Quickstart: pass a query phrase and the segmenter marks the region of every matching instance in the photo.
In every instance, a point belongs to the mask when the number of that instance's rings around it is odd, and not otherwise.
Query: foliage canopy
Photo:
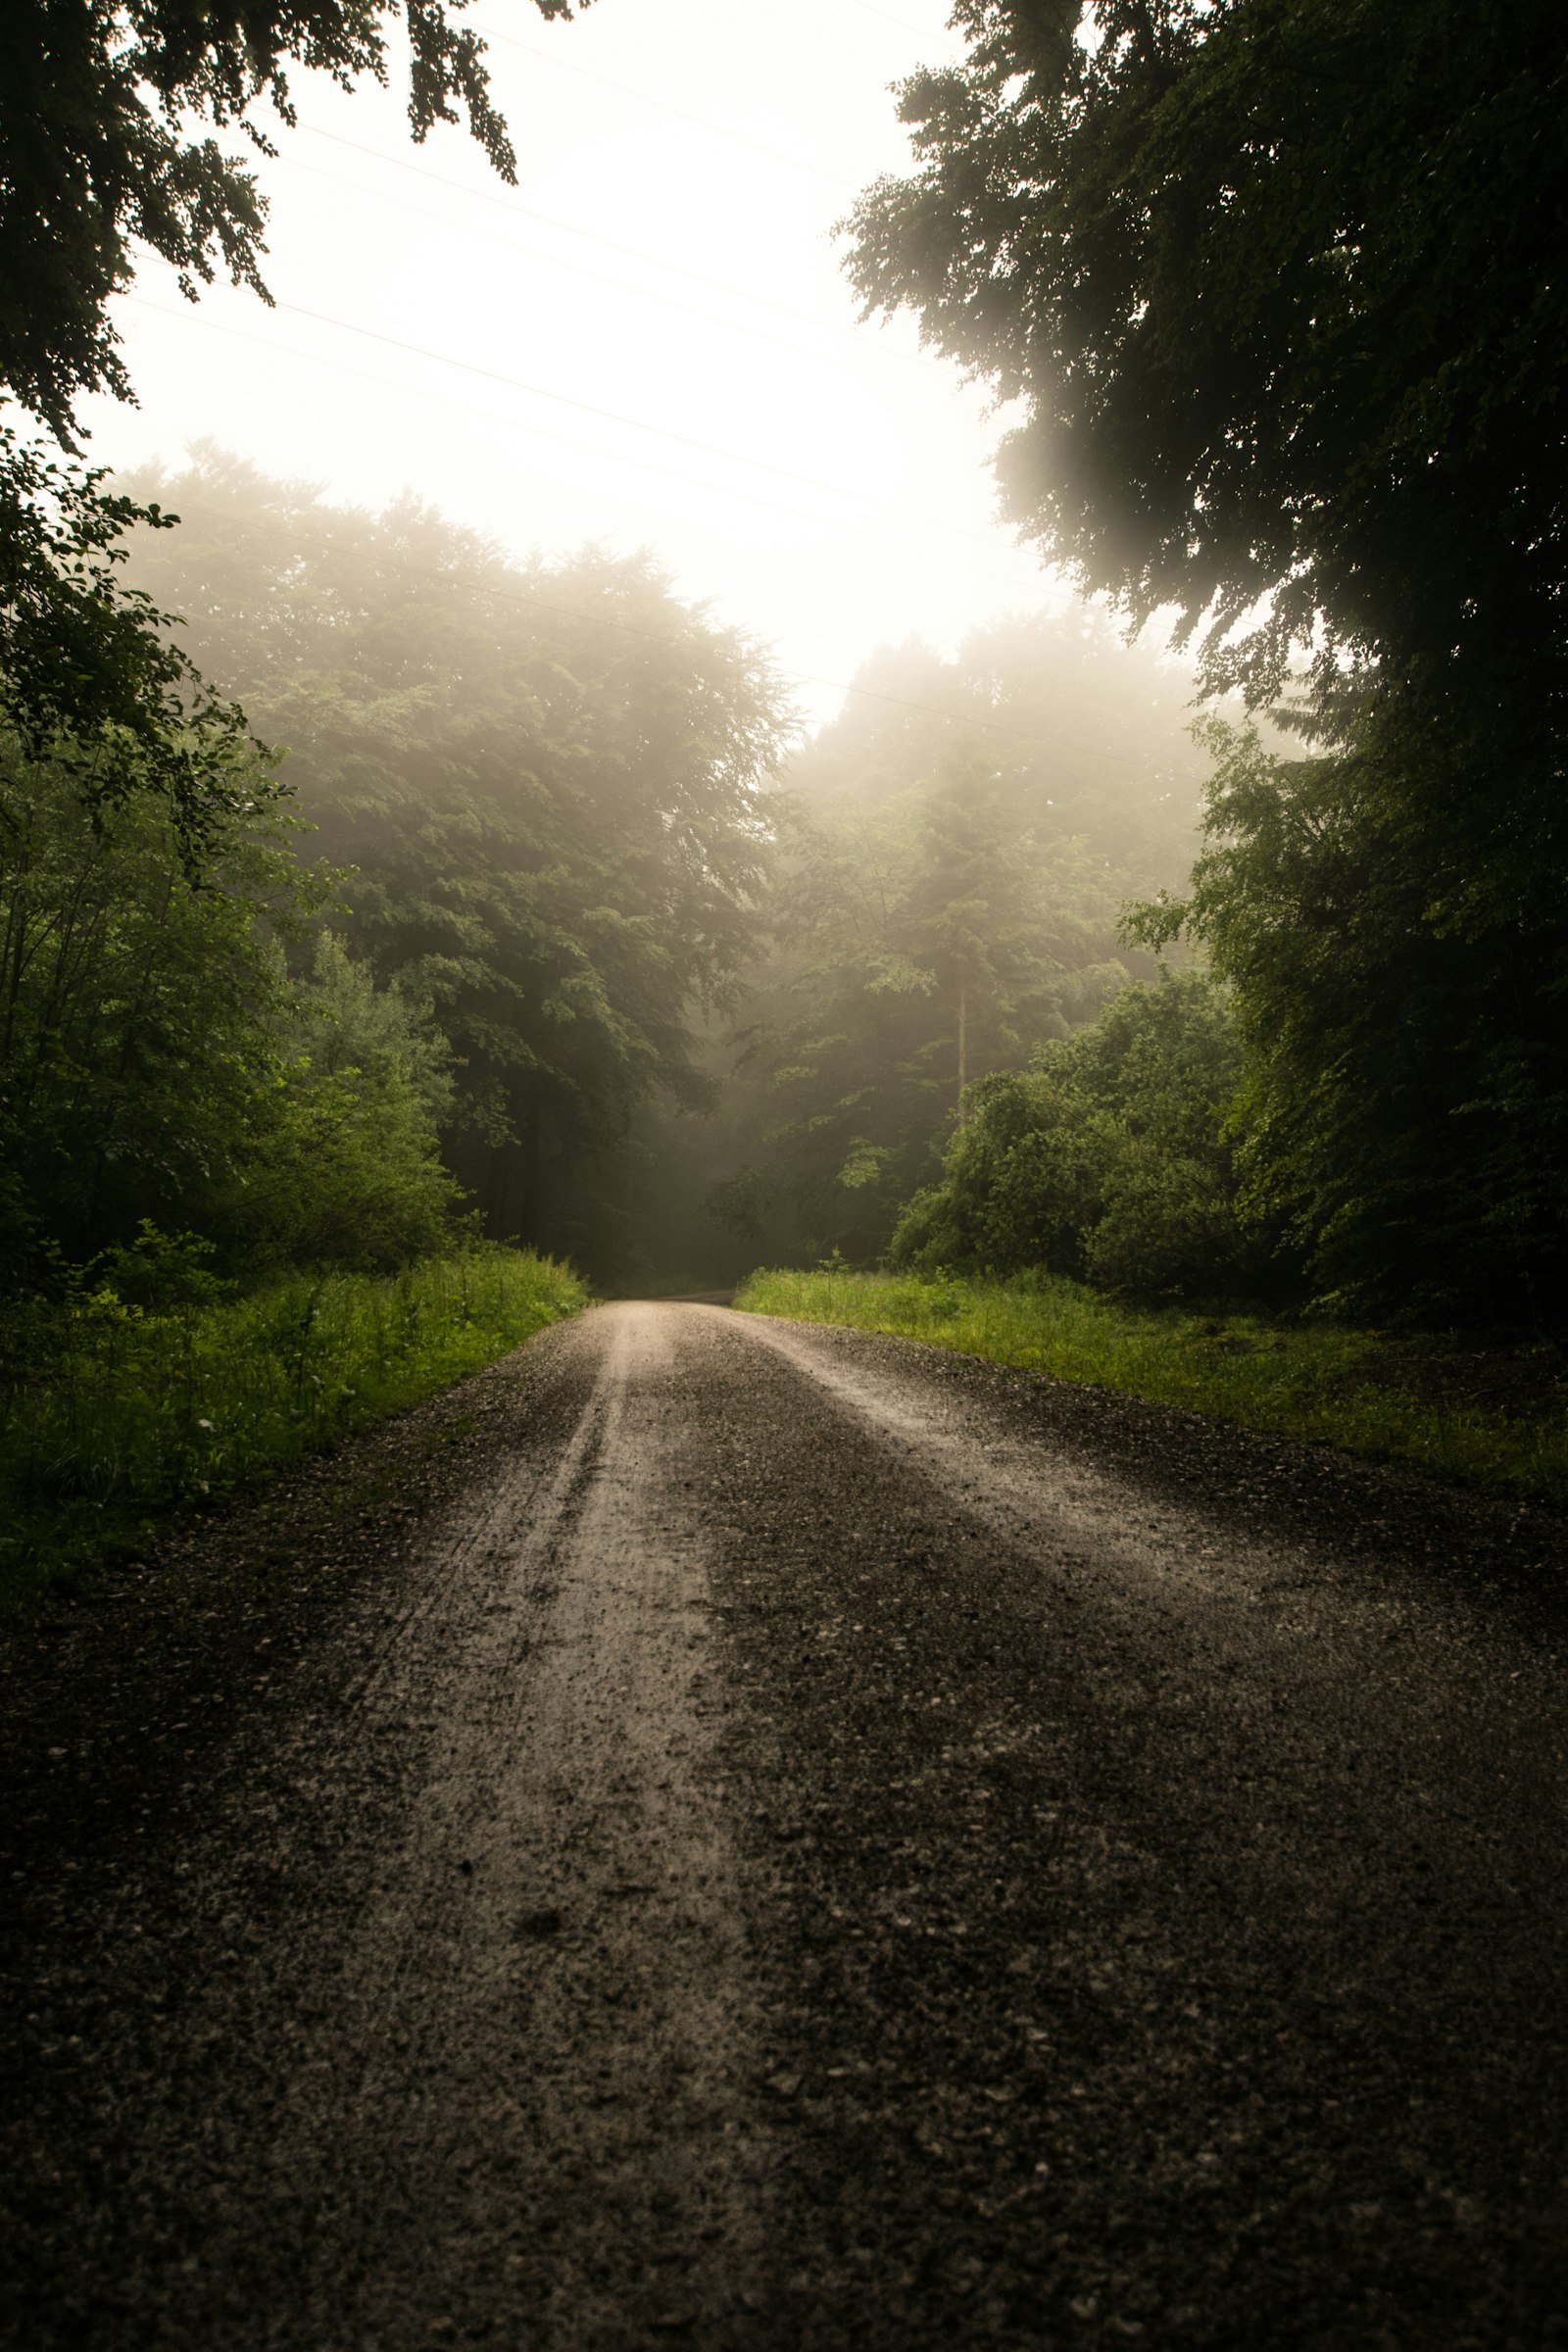
[[[192,0],[11,0],[0,17],[0,384],[69,440],[74,401],[87,391],[132,396],[106,306],[129,281],[138,243],[170,263],[190,299],[220,270],[267,298],[260,271],[267,204],[252,171],[209,134],[238,129],[254,155],[272,151],[259,110],[291,124],[290,66],[326,73],[343,87],[388,77],[388,26],[401,21],[409,46],[409,118],[416,141],[463,108],[472,133],[505,179],[514,178],[514,155],[490,99],[483,39],[459,20],[462,0],[242,0],[199,7]],[[536,0],[546,18],[570,15],[567,0]]]
[[[1263,698],[1279,691],[1291,647],[1316,639],[1319,682],[1337,688],[1346,653],[1456,694],[1487,692],[1559,647],[1568,456],[1561,412],[1568,291],[1548,268],[1568,196],[1568,43],[1553,0],[1459,10],[1423,0],[960,0],[968,62],[905,82],[900,101],[921,163],[914,178],[879,182],[855,212],[852,274],[868,307],[916,307],[926,335],[1025,411],[1002,447],[1002,474],[1013,514],[1091,590],[1110,590],[1141,615],[1173,604],[1190,629],[1208,614],[1213,671]],[[1237,650],[1221,640],[1262,601],[1267,614]]]
[[[184,641],[286,753],[285,773],[327,857],[351,868],[349,945],[434,1008],[457,1055],[453,1162],[481,1198],[493,1229],[568,1250],[585,1248],[602,1205],[582,1197],[584,1153],[620,1134],[634,1105],[660,1095],[693,1106],[711,1089],[695,1052],[693,1018],[724,1001],[752,948],[773,826],[770,767],[783,750],[789,715],[770,664],[752,642],[678,599],[651,560],[599,555],[509,563],[493,545],[409,499],[376,515],[329,505],[308,485],[273,482],[213,449],[180,476],[131,486],[180,506],[181,531],[142,537],[135,576],[185,615]]]
[[[334,875],[300,865],[287,820],[258,776],[255,797],[213,825],[204,871],[193,877],[174,817],[155,796],[131,793],[88,827],[70,761],[32,759],[17,741],[0,746],[6,822],[0,829],[0,1262],[7,1287],[129,1245],[143,1223],[201,1234],[230,1270],[254,1274],[291,1263],[384,1269],[446,1242],[456,1191],[438,1160],[435,1127],[451,1093],[442,1052],[417,1002],[373,986],[329,936],[318,945],[314,973],[290,975],[283,945],[330,900]]]
[[[976,1268],[1007,1274],[1032,1267],[1090,1281],[1111,1294],[1148,1300],[1217,1298],[1258,1287],[1268,1256],[1242,1228],[1227,1116],[1241,1077],[1241,1054],[1224,1000],[1204,976],[1190,972],[1119,992],[1092,1024],[1039,1049],[1028,1071],[1001,1071],[976,1083],[946,1155],[943,1181],[912,1199],[893,1238],[893,1261],[920,1269]]]
[[[883,650],[860,673],[866,692],[790,768],[797,806],[769,910],[773,945],[744,1009],[740,1075],[729,1091],[731,1170],[716,1189],[715,1206],[732,1226],[779,1255],[836,1250],[862,1260],[884,1250],[901,1203],[937,1170],[942,1146],[968,1081],[1025,1059],[1034,1046],[1087,1017],[1127,975],[1116,957],[1120,902],[1181,878],[1195,849],[1200,761],[1184,732],[1187,674],[1146,647],[1127,649],[1101,619],[1087,616],[1009,621],[974,635],[951,663],[917,645]]]
[[[968,62],[904,85],[920,169],[870,190],[856,214],[852,271],[868,306],[917,308],[927,336],[1019,407],[1000,462],[1010,512],[1047,552],[1137,615],[1175,607],[1186,636],[1202,630],[1204,682],[1272,702],[1320,756],[1295,764],[1221,750],[1198,886],[1145,925],[1148,944],[1187,927],[1230,977],[1249,1060],[1250,1185],[1296,1228],[1327,1296],[1366,1310],[1554,1319],[1568,1300],[1568,1199],[1564,1185],[1568,673],[1568,447],[1563,402],[1568,302],[1553,254],[1568,194],[1568,39],[1550,0],[1458,10],[1421,0],[961,0]]]
[[[122,577],[132,529],[164,530],[175,520],[160,509],[103,489],[104,473],[51,459],[0,425],[0,719],[30,760],[48,760],[74,775],[80,800],[95,820],[136,792],[162,800],[173,816],[187,858],[208,851],[233,814],[276,795],[238,707],[210,691],[172,634],[172,620]],[[0,824],[9,818],[0,796]]]

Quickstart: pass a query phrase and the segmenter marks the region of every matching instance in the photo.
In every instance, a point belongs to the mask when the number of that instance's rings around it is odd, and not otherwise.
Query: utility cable
[[[779,673],[781,684],[798,687],[814,686],[942,719],[946,724],[970,728],[1040,750],[1053,749],[1051,738],[1028,734],[970,713],[956,714],[935,706],[815,673],[793,670]],[[527,594],[523,591],[491,588],[486,592],[502,601],[517,603],[564,614],[579,621],[601,623],[652,641],[670,643],[678,641],[679,630],[647,628],[612,615]],[[266,339],[247,330],[229,327],[219,321],[207,321],[218,331],[275,350]],[[376,385],[381,380],[337,361],[318,359],[316,363]],[[168,310],[133,294],[124,298],[165,318],[180,318],[186,314]],[[493,414],[442,399],[440,395],[420,394],[470,414],[487,416]],[[773,511],[798,515],[798,510],[776,506]],[[671,473],[670,478],[692,483],[695,477]],[[567,446],[592,449],[592,445],[568,440]],[[721,496],[748,497],[744,492],[719,492]],[[649,466],[648,470],[668,473],[670,469]],[[290,354],[313,361],[317,355]],[[624,463],[643,466],[643,461],[628,459]],[[756,500],[751,503],[772,506],[773,502]],[[551,439],[566,439],[561,435],[545,434]],[[737,629],[731,633],[743,635],[747,632]]]
[[[554,391],[522,379],[298,304],[279,302],[273,306],[276,310],[509,388],[693,450],[706,457],[740,466],[829,495],[897,514],[902,512],[894,502],[845,484],[837,484],[746,453],[634,417],[627,413]],[[931,529],[990,546],[989,536],[973,527],[937,521],[925,526]],[[145,298],[131,297],[156,310]]]
[[[404,388],[405,394],[535,438],[549,441],[617,465],[699,489],[715,498],[746,503],[798,521],[804,518],[824,529],[849,530],[856,526],[842,517],[803,516],[801,507],[733,486],[707,481],[694,474],[538,424],[527,422],[421,386]],[[216,319],[203,311],[170,308],[134,293],[122,299],[161,317],[250,343],[272,355],[330,369],[385,393],[387,378],[344,361],[278,343],[275,338]]]
[[[683,266],[523,206],[488,188],[479,188],[325,129],[303,122],[297,127],[308,135],[328,142],[427,182],[448,188],[476,201],[498,207],[512,217],[535,222],[685,279],[710,291],[756,306],[822,333],[863,342],[862,329],[822,320],[763,295],[714,279]],[[901,365],[924,366],[922,355],[891,353]],[[278,160],[288,161],[286,150]]]
[[[838,172],[767,145],[751,136],[644,90],[640,90],[587,67],[506,33],[487,28],[482,35],[487,44],[492,41],[590,81],[786,166],[853,190],[858,183]]]
[[[671,294],[646,287],[515,239],[486,225],[458,222],[400,194],[373,199],[377,203],[389,201],[411,215],[433,222],[464,238],[484,238],[530,260],[607,287],[637,300],[652,303],[702,320],[727,334],[739,334],[791,354],[810,364],[855,373],[857,366],[851,355],[811,351],[805,345],[740,319],[727,318]],[[291,156],[286,159],[289,168],[365,198],[371,194],[362,183]],[[853,337],[857,331],[823,324],[821,331]],[[928,394],[915,395],[933,410],[941,404]],[[907,365],[911,354],[887,354]]]
[[[423,386],[404,386],[406,396],[416,398],[536,439],[546,440],[612,464],[690,486],[720,500],[745,503],[819,529],[849,532],[857,526],[845,517],[804,514],[801,507],[732,485],[719,484],[659,463],[465,402]],[[278,343],[275,338],[214,318],[207,310],[168,307],[131,292],[122,299],[154,315],[255,345],[269,354],[338,372],[385,393],[386,378],[339,359]],[[955,565],[980,579],[989,579],[980,566],[956,558]]]

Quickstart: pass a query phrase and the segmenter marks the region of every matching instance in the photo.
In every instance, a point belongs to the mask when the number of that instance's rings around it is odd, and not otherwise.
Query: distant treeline
[[[1443,1320],[1549,1321],[1561,1275],[1559,1177],[1528,1161],[1550,1122],[1549,1060],[1499,999],[1459,999],[1472,948],[1418,921],[1362,840],[1354,755],[1287,758],[1230,719],[1191,727],[1191,673],[1090,611],[981,631],[950,662],[915,644],[876,657],[839,720],[792,755],[781,690],[758,648],[680,601],[647,559],[514,562],[413,501],[371,516],[206,449],[176,474],[81,496],[132,566],[112,588],[128,624],[179,652],[161,738],[10,730],[0,779],[0,1238],[13,1290],[127,1256],[144,1231],[194,1236],[220,1274],[251,1283],[305,1265],[386,1272],[475,1231],[569,1256],[612,1286],[729,1280],[759,1260],[1066,1273],[1133,1300],[1235,1301]],[[1397,950],[1409,966],[1387,1001],[1370,984]],[[1517,1082],[1489,1120],[1483,1088]]]
[[[1188,735],[1192,673],[1147,645],[1128,648],[1102,614],[1083,612],[1013,622],[976,634],[950,662],[917,644],[884,652],[863,669],[843,715],[793,761],[760,956],[741,1018],[725,1109],[727,1166],[712,1205],[767,1263],[810,1261],[834,1253],[863,1264],[884,1252],[910,1193],[935,1179],[965,1087],[1066,1036],[1153,959],[1121,947],[1120,912],[1128,898],[1182,884],[1197,847],[1203,760]]]
[[[0,1074],[6,1260],[13,1277],[130,1245],[144,1221],[214,1242],[222,1267],[250,1275],[300,1263],[389,1267],[437,1247],[466,1203],[491,1233],[600,1260],[612,1256],[617,1200],[595,1196],[592,1167],[650,1096],[697,1106],[712,1089],[694,1053],[693,1018],[723,1001],[747,956],[769,835],[768,779],[782,742],[782,698],[758,649],[678,600],[649,561],[510,564],[489,545],[410,502],[371,518],[209,452],[180,479],[120,486],[183,514],[178,530],[136,532],[135,582],[180,615],[174,633],[200,672],[242,701],[258,745],[227,727],[207,742],[170,715],[197,831],[125,740],[10,739],[0,790]]]
[[[839,722],[790,758],[780,694],[757,649],[678,603],[647,561],[509,562],[412,501],[372,517],[205,449],[182,474],[146,474],[119,487],[181,515],[177,530],[137,532],[131,576],[179,620],[178,642],[278,755],[287,811],[307,825],[313,909],[276,966],[286,988],[311,994],[317,1051],[366,1078],[355,1039],[326,1041],[348,992],[417,1050],[428,1156],[491,1234],[569,1255],[608,1283],[726,1280],[765,1254],[870,1256],[886,1249],[908,1196],[937,1173],[964,1085],[1066,1035],[1152,959],[1117,944],[1127,897],[1182,884],[1195,849],[1203,760],[1187,733],[1190,673],[1092,614],[1017,622],[977,635],[951,663],[915,644],[876,657]],[[213,1212],[185,1193],[178,1213],[209,1231]]]

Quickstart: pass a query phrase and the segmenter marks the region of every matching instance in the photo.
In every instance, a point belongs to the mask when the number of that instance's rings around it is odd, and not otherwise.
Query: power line
[[[803,518],[801,508],[730,485],[721,485],[666,466],[541,425],[530,423],[420,386],[403,388],[412,396],[538,439],[547,440],[609,462],[700,489],[716,498],[747,503],[799,521]],[[385,391],[386,378],[338,359],[278,343],[273,337],[217,320],[204,311],[170,308],[133,293],[122,298],[156,315],[253,344],[269,353],[329,369]],[[855,526],[840,517],[807,517],[824,529],[847,530]]]
[[[798,670],[778,673],[785,686],[815,686],[938,718],[947,724],[973,728],[1041,750],[1052,748],[1050,739],[1021,732],[976,715],[956,713],[908,698],[889,694],[851,682]],[[560,612],[581,621],[595,621],[652,641],[674,642],[680,633],[672,629],[659,630],[642,627],[612,614],[594,612],[554,600],[530,596],[524,591],[491,589],[487,591],[501,600]],[[380,380],[336,361],[322,360],[318,363],[372,384]],[[258,335],[211,321],[218,331],[273,348]],[[185,315],[166,310],[142,297],[131,296],[127,299],[168,318]],[[483,416],[491,413],[467,409],[466,405],[443,400],[441,405],[465,408],[466,413]],[[676,474],[672,478],[689,481],[694,478]],[[775,511],[793,514],[795,510],[781,508]],[[725,492],[725,496],[746,496],[742,493]],[[591,447],[573,441],[568,446]],[[420,395],[440,401],[439,395]],[[311,359],[316,355],[289,355]],[[651,467],[663,473],[669,469]],[[641,461],[625,460],[634,466]]]
[[[752,291],[717,280],[678,264],[520,205],[489,189],[476,187],[312,124],[300,123],[300,130],[435,185],[444,186],[475,201],[498,207],[511,217],[530,220],[695,283],[705,289],[758,307],[820,332],[863,343],[862,329],[823,320]],[[923,356],[896,352],[888,354],[902,365],[924,366]]]
[[[414,217],[427,220],[464,237],[481,237],[549,267],[703,320],[726,333],[740,334],[794,355],[813,365],[854,371],[855,363],[848,355],[814,352],[804,345],[739,319],[726,318],[674,296],[591,268],[509,236],[497,229],[471,223],[455,223],[447,217],[398,194],[386,199]],[[294,157],[288,157],[288,167],[364,197],[369,194],[363,184]],[[820,331],[853,336],[855,331],[824,325]],[[917,395],[933,408],[939,404],[927,395]],[[909,354],[890,355],[906,364]]]
[[[694,487],[714,498],[746,503],[796,521],[808,520],[814,527],[847,532],[856,526],[841,516],[804,515],[801,507],[730,485],[718,484],[659,463],[467,403],[422,386],[404,386],[405,394],[537,439],[547,440],[607,462]],[[275,338],[219,320],[204,309],[167,307],[140,295],[128,294],[122,299],[160,317],[256,345],[270,354],[329,369],[385,392],[387,379],[344,361],[278,343]],[[987,576],[978,565],[966,564],[956,558],[956,565],[981,579]],[[981,534],[971,534],[985,544]]]
[[[557,392],[512,375],[300,305],[284,302],[275,305],[277,310],[523,393],[696,451],[701,455],[744,466],[830,495],[895,514],[900,512],[893,502],[848,485],[832,483],[787,466],[637,418],[624,412]],[[935,521],[926,527],[988,545],[987,535],[967,526]]]

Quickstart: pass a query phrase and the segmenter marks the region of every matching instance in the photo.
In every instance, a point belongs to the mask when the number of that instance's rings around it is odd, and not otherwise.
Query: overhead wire
[[[896,514],[902,513],[895,502],[846,484],[830,482],[770,461],[636,417],[622,411],[555,391],[520,378],[299,304],[279,302],[275,310],[508,388],[695,451],[704,456],[796,483],[805,488]],[[921,527],[991,546],[989,535],[966,525],[927,520]],[[127,300],[168,318],[182,315],[131,294]],[[197,312],[202,324],[214,323],[206,312]],[[518,420],[516,430],[536,429]],[[251,337],[267,346],[269,338]]]
[[[336,317],[285,302],[275,307],[312,321],[371,340],[406,353],[586,414],[694,449],[705,456],[763,471],[837,498],[848,498],[895,513],[893,503],[846,485],[830,483],[787,467],[632,417],[624,413],[580,400],[429,349]],[[311,135],[365,155],[386,166],[411,172],[414,177],[453,188],[461,194],[499,206],[512,216],[534,220],[568,234],[716,291],[808,325],[815,331],[851,336],[856,330],[813,319],[810,316],[740,288],[732,287],[672,263],[513,203],[491,190],[480,189],[381,153],[338,134],[311,125],[300,125]],[[786,166],[852,189],[857,183],[810,161],[774,148],[736,129],[608,76],[505,33],[488,29],[484,37],[615,91]],[[729,487],[704,482],[698,477],[602,447],[486,412],[416,387],[416,395],[477,416],[487,416],[536,437],[551,439],[604,458],[686,483],[723,498],[739,498],[799,519],[799,509]],[[938,708],[849,681],[826,678],[814,673],[797,671],[783,676],[784,684],[812,685],[941,719],[945,724],[959,724],[1005,736],[1011,740],[1044,748],[1047,741],[970,714],[961,716]],[[570,614],[573,618],[596,620],[640,637],[672,642],[677,632],[646,629],[612,614],[590,613],[553,600],[534,597],[521,590],[491,591],[507,601]],[[731,330],[760,335],[760,330],[746,327],[742,321],[713,320],[710,314],[691,313],[691,308],[650,290],[634,288],[558,258],[535,253],[533,257],[649,299],[662,301]],[[271,340],[201,315],[201,323],[273,351],[278,348]],[[320,355],[295,352],[287,354],[377,384],[383,380]],[[866,0],[853,0],[866,12],[916,33],[922,30]],[[934,527],[987,544],[984,534],[962,525],[938,524]],[[176,318],[182,315],[133,294],[128,299],[160,316]],[[760,337],[823,364],[835,365],[823,355],[807,353],[777,337]],[[821,527],[847,528],[840,518],[811,517]],[[524,250],[510,239],[501,239],[515,250]],[[318,173],[331,180],[331,173]],[[468,230],[463,233],[494,233]]]
[[[386,198],[401,210],[466,237],[481,237],[545,266],[613,289],[636,300],[652,303],[702,320],[724,333],[741,335],[790,353],[809,364],[853,372],[857,363],[848,355],[811,351],[808,346],[740,319],[727,318],[656,288],[642,286],[504,234],[500,229],[470,222],[454,223],[449,217],[416,203],[400,193]],[[357,195],[368,194],[360,183],[295,157],[288,157],[288,167]],[[842,329],[824,322],[820,331],[854,337],[855,329]],[[915,395],[934,409],[940,404],[929,395]],[[897,353],[886,355],[907,363],[914,355]]]
[[[785,686],[813,686],[939,718],[948,724],[971,727],[1039,749],[1050,749],[1049,738],[1027,734],[972,714],[957,714],[924,703],[859,685],[857,681],[838,679],[797,669],[777,673]],[[503,600],[565,613],[574,619],[600,621],[630,634],[665,642],[675,642],[678,631],[647,629],[612,614],[594,612],[554,600],[535,597],[519,590],[491,590]],[[215,330],[270,348],[276,348],[264,337],[212,320]],[[363,381],[379,382],[365,371],[328,359],[320,359],[318,363]],[[166,310],[143,297],[131,296],[125,298],[164,317],[178,318],[182,314]],[[420,394],[449,406],[462,408],[467,413],[486,416],[494,413],[467,409],[467,405],[445,400],[440,395]],[[775,511],[793,514],[799,511],[776,506]],[[671,478],[689,482],[695,477],[675,474]],[[720,492],[724,496],[748,496],[738,492]],[[592,445],[569,441],[568,446],[587,447]],[[289,354],[310,360],[318,355]],[[654,471],[668,472],[668,468],[649,467]],[[773,505],[760,499],[753,503]],[[565,437],[552,434],[548,438],[561,439]],[[627,459],[629,465],[643,462]]]
[[[567,60],[514,35],[486,28],[483,37],[487,43],[495,42],[592,82],[787,166],[843,187],[854,188],[858,184],[843,175],[806,159],[790,154],[646,90],[638,89],[571,60]]]
[[[514,202],[491,189],[474,186],[310,123],[300,122],[298,129],[311,137],[320,139],[409,174],[418,180],[448,188],[473,200],[499,208],[513,218],[529,220],[684,279],[728,298],[745,302],[822,333],[863,342],[862,329],[814,318],[810,314],[644,251]],[[921,355],[894,352],[885,354],[903,365],[923,366]],[[289,161],[286,149],[278,160]]]
[[[633,416],[626,412],[557,391],[362,324],[289,301],[274,306],[281,312],[366,339],[406,354],[614,423],[699,453],[865,506],[897,512],[894,502],[848,484],[833,483],[770,460]],[[967,526],[937,521],[925,527],[985,542],[986,535]]]
[[[694,487],[721,500],[740,501],[797,520],[806,519],[822,528],[848,530],[855,526],[843,518],[817,515],[803,516],[802,508],[731,485],[703,480],[701,476],[597,443],[456,399],[422,385],[403,388],[415,397],[535,438],[574,449],[608,462]],[[341,360],[278,343],[275,338],[214,318],[206,312],[172,308],[131,293],[124,300],[161,318],[173,319],[249,343],[277,356],[323,368],[385,391],[387,378]]]
[[[847,517],[805,513],[799,504],[788,504],[731,484],[717,483],[652,460],[467,403],[421,385],[401,387],[408,395],[516,432],[588,454],[596,459],[693,487],[724,502],[738,501],[820,529],[848,532],[858,527]],[[122,300],[153,315],[252,344],[274,356],[329,369],[385,392],[387,378],[339,359],[277,342],[276,338],[216,319],[207,309],[173,308],[128,293]],[[981,579],[989,577],[980,567],[956,557],[955,564]],[[981,544],[989,544],[979,532],[974,535]]]

